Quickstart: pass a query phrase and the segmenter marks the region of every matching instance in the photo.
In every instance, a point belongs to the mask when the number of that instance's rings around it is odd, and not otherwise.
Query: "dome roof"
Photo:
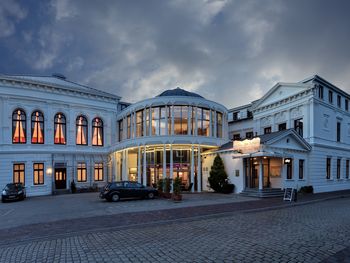
[[[165,91],[158,95],[157,97],[172,96],[181,96],[192,97],[196,97],[203,98],[203,97],[195,93],[187,91],[178,87],[176,89],[168,90]]]

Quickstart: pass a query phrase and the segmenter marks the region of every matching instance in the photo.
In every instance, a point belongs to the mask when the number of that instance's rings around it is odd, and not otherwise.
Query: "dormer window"
[[[332,91],[329,90],[328,96],[329,102],[330,103],[332,104],[333,102],[333,95]]]
[[[319,89],[319,98],[322,99],[324,98],[323,92],[324,90],[323,86],[319,86],[318,91]]]

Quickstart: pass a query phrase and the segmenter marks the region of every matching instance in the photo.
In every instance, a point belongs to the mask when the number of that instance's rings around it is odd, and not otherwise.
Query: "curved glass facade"
[[[169,106],[148,107],[131,113],[119,120],[119,141],[147,136],[185,135],[213,137],[218,138],[223,138],[223,113],[219,111],[213,110],[208,108],[185,105],[173,105]]]

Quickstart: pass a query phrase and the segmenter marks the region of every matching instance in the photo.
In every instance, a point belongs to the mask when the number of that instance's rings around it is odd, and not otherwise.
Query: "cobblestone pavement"
[[[77,231],[73,232],[56,231],[45,235],[43,230],[41,235],[24,236],[21,240],[11,238],[19,229],[12,229],[13,233],[1,230],[0,262],[323,262],[349,262],[350,228],[350,197],[300,205],[266,210],[248,210],[234,211],[230,213],[212,214],[190,217],[171,218],[171,220],[164,218],[152,221],[146,220],[150,212],[138,213],[138,217],[144,215],[145,221],[136,220],[133,224],[118,224],[118,218],[122,215],[113,215],[116,225],[98,229],[99,224],[103,225],[103,217],[97,217],[89,220],[95,220],[95,227],[89,229],[77,227]],[[70,228],[70,220],[56,222],[56,224],[63,224],[62,228]],[[26,228],[31,226],[24,226],[22,230]]]

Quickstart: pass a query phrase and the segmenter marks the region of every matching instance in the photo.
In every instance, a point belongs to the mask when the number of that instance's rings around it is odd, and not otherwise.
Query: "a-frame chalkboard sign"
[[[285,188],[284,196],[283,201],[292,201],[294,196],[293,197],[294,193],[294,188]]]

